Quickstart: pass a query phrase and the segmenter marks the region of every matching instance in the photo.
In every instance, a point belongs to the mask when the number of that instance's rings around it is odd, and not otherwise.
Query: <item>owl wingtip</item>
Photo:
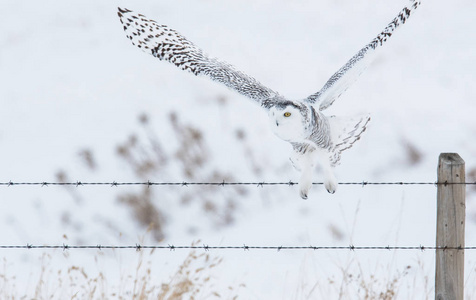
[[[132,12],[132,11],[126,8],[124,8],[118,7],[118,12],[123,13],[127,13]]]

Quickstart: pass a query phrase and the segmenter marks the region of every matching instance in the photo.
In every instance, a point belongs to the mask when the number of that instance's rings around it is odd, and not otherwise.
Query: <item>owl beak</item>
[[[276,122],[276,126],[279,126],[279,124],[277,120]]]

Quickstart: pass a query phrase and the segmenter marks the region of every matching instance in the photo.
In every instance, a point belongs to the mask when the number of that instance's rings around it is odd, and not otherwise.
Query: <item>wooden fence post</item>
[[[465,242],[464,238],[465,230],[465,162],[457,153],[441,153],[439,157],[438,170],[437,209],[437,228],[436,247],[449,247],[453,249],[436,249],[435,300],[463,300],[464,296],[464,249],[454,249],[456,247],[465,247]]]

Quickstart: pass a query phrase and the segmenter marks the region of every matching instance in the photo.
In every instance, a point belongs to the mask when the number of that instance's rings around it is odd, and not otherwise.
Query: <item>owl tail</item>
[[[339,162],[341,154],[344,150],[351,148],[356,141],[360,139],[361,134],[365,131],[367,125],[370,120],[370,115],[358,115],[360,116],[348,117],[337,117],[333,116],[329,118],[329,122],[330,126],[331,136],[334,146],[334,154],[332,159],[331,157],[331,162],[333,166],[337,165]]]

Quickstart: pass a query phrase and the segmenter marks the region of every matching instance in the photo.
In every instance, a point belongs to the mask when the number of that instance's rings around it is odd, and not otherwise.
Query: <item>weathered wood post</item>
[[[441,153],[439,157],[438,170],[437,209],[437,228],[436,247],[447,247],[450,249],[436,249],[435,300],[463,300],[464,296],[464,249],[454,249],[459,247],[464,248],[465,244],[464,236],[465,232],[465,164],[464,160],[456,153]]]

